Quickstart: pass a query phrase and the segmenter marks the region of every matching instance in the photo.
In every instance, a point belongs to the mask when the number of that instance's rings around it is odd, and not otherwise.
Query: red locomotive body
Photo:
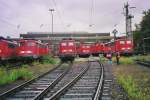
[[[119,39],[115,41],[115,44],[114,51],[118,51],[122,54],[132,54],[133,52],[133,44],[132,40],[128,39]]]
[[[115,42],[110,42],[105,44],[104,50],[104,54],[105,53],[112,51],[110,52],[114,53],[117,51],[121,53],[119,54],[133,54],[133,44],[132,40],[128,39],[119,39],[115,40]]]
[[[59,49],[58,53],[60,53],[58,55],[61,60],[63,61],[67,61],[68,60],[73,61],[76,56],[76,45],[75,40],[71,39],[62,39],[64,40],[60,41],[59,45]]]
[[[92,51],[91,46],[91,44],[85,43],[80,43],[80,45],[77,49],[77,50],[79,57],[89,57],[90,56],[92,52],[90,51]]]
[[[110,46],[110,43],[106,43],[105,45],[104,43],[103,52],[105,54],[111,51],[114,52],[112,50],[112,46]],[[113,46],[114,46],[114,45],[113,44]]]
[[[92,48],[92,55],[95,56],[100,56],[98,55],[104,52],[104,44],[102,43],[95,43],[94,45],[93,43],[91,50]]]
[[[0,60],[6,60],[14,58],[16,55],[16,51],[17,43],[9,41],[4,39],[0,39]]]
[[[50,53],[50,49],[47,44],[39,43],[38,42],[39,54],[40,55],[46,55]]]
[[[45,44],[39,43],[38,41],[34,40],[25,40],[23,39],[18,41],[19,45],[19,47],[17,49],[17,56],[20,57],[24,57],[22,58],[26,57],[35,58],[33,59],[38,58],[40,57],[40,56],[48,54],[49,52],[48,46]]]

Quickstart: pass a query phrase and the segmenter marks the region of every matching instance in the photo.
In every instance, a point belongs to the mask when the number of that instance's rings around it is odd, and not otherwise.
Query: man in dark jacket
[[[120,53],[118,52],[116,52],[116,57],[117,65],[119,65]]]

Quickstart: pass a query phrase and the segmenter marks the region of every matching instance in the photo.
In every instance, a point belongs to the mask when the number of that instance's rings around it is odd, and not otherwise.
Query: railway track
[[[23,84],[0,95],[0,99],[5,100],[23,100],[32,99],[36,99],[40,98],[43,94],[46,94],[44,93],[48,91],[47,90],[51,88],[57,84],[69,70],[71,68],[72,64],[67,65],[61,64],[57,66],[57,67],[50,71],[38,77]]]
[[[59,96],[63,93],[70,87],[75,83],[73,82],[76,82],[80,77],[81,79],[81,77],[88,69],[90,65],[90,63],[83,63],[85,64],[80,65],[82,64],[77,64],[74,66],[73,67],[67,74],[68,75],[64,76],[64,78],[52,89],[51,89],[43,99],[44,100],[53,100],[58,99]]]
[[[58,99],[63,100],[99,100],[102,93],[103,79],[104,74],[103,69],[103,65],[96,61],[89,61],[79,64],[73,64],[72,67],[66,66],[62,66],[58,67],[52,71],[47,73],[44,75],[27,83],[0,95],[0,98],[6,100],[37,100],[41,99],[46,100],[54,100]]]
[[[88,70],[82,75],[80,79],[78,79],[72,83],[74,85],[71,87],[66,88],[66,93],[65,91],[64,93],[65,90],[59,91],[60,92],[54,95],[56,96],[52,96],[54,97],[49,99],[53,99],[68,100],[99,100],[100,98],[101,91],[103,79],[103,69],[99,63],[97,62],[90,62],[90,64]],[[48,99],[43,99],[46,100]]]
[[[104,77],[103,82],[104,80],[103,84],[101,98],[101,100],[112,100],[111,96],[112,97],[111,91],[112,93],[112,84],[114,80],[113,81],[112,67],[113,66],[107,65],[105,63],[104,72]],[[118,99],[121,100],[123,99]],[[102,64],[102,66],[103,66],[103,65]]]
[[[150,62],[148,61],[136,61],[137,63],[138,64],[150,67]]]

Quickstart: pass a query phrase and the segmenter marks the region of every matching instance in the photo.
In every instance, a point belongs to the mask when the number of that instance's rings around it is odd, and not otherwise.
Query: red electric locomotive
[[[126,54],[128,55],[133,54],[133,43],[131,39],[118,39],[116,40],[114,41],[116,42],[110,42],[105,44],[104,49],[104,53],[106,53],[110,51],[113,53],[117,52],[115,51],[121,52],[119,53],[125,55],[123,54],[127,55]]]
[[[59,47],[58,55],[62,62],[63,61],[69,61],[67,60],[73,61],[76,56],[76,45],[75,40],[71,39],[63,39],[61,42],[60,40]]]
[[[94,44],[93,43],[91,50],[92,48],[92,55],[95,56],[100,56],[98,55],[104,52],[103,48],[104,50],[104,44],[102,43],[98,43],[98,42]]]
[[[6,60],[14,58],[16,55],[16,51],[17,43],[15,42],[10,41],[1,37],[0,38],[0,60]]]
[[[80,45],[77,49],[77,50],[79,57],[89,57],[90,56],[92,52],[90,51],[92,51],[91,46],[91,44],[87,43],[80,43]]]
[[[107,53],[112,52],[113,52],[111,47],[109,43],[106,43],[104,44],[103,53],[105,57]]]
[[[36,40],[28,40],[22,39],[18,41],[19,45],[17,49],[17,55],[20,59],[20,57],[23,58],[31,58],[35,59],[40,57],[40,56],[49,54],[49,49],[47,45],[45,44],[43,44],[39,42]]]
[[[120,53],[121,54],[125,54],[130,55],[128,54],[133,54],[133,43],[131,39],[119,39],[115,41],[115,46],[113,48],[114,51],[119,51]]]

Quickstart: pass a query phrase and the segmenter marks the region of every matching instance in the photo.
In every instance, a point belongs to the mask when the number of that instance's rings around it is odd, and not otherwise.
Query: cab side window
[[[33,42],[28,42],[28,44],[26,45],[31,46],[35,46],[37,45]]]
[[[68,44],[69,46],[73,46],[75,44],[73,42],[69,42]]]
[[[15,48],[16,46],[14,44],[8,43],[8,48]]]
[[[20,42],[19,45],[20,46],[24,46],[26,44],[24,42]]]
[[[120,41],[120,44],[125,44],[125,41]]]

